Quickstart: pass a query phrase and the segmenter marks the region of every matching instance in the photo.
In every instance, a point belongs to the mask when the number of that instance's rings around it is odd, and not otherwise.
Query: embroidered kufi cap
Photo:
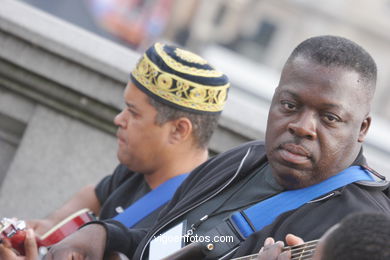
[[[145,93],[161,102],[182,110],[198,113],[219,113],[222,111],[227,98],[228,89],[230,85],[227,76],[214,68],[205,60],[199,56],[191,52],[172,46],[159,43],[156,43],[146,51],[137,64],[135,69],[131,72],[131,79],[134,84]]]

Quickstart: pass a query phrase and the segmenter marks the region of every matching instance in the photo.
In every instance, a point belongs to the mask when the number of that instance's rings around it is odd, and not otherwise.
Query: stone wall
[[[122,93],[128,78],[128,73],[134,66],[138,58],[138,54],[87,32],[19,2],[11,0],[2,0],[0,13],[0,216],[17,216],[21,218],[33,218],[42,217],[61,205],[73,193],[88,183],[96,183],[104,176],[111,173],[117,163],[115,134],[116,128],[111,121],[122,106]],[[242,113],[242,108],[258,114],[250,102],[244,104],[238,99],[230,101],[210,145],[211,152],[220,152],[240,143],[262,136],[259,125]]]

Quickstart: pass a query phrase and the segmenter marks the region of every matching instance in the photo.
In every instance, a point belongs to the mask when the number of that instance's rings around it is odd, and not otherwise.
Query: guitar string
[[[312,259],[313,253],[314,255],[314,250],[309,250],[311,251],[305,251],[307,252],[303,255],[298,255],[290,258],[292,259],[290,260],[308,260]],[[256,260],[258,256],[258,254],[253,254],[255,255],[246,256],[238,258],[232,259],[235,260]]]
[[[291,260],[311,260],[313,256],[314,250],[313,253],[306,255],[302,256],[298,256],[298,258],[291,258]]]
[[[298,254],[291,255],[291,257],[295,257],[300,256],[307,254],[311,254],[314,253],[314,249],[316,248],[310,248],[308,249],[306,251],[306,249],[302,252],[296,253]]]
[[[312,246],[317,244],[319,240],[313,240],[311,241],[310,241],[306,243],[290,247],[284,247],[283,250],[286,250],[291,249],[292,251],[296,249],[299,249],[306,246]]]
[[[293,250],[291,250],[291,260],[302,260],[311,259],[313,255],[317,242],[318,241],[311,241],[307,243],[299,246],[301,247],[297,247]]]
[[[300,252],[295,252],[294,254],[290,254],[295,257],[296,256],[304,254],[307,252],[313,251],[314,252],[315,247],[310,247],[306,249],[304,249]]]
[[[302,260],[311,259],[314,253],[314,249],[310,249],[308,250],[304,250],[306,251],[302,253],[294,256],[291,256],[291,260]],[[252,255],[246,256],[238,258],[233,259],[235,260],[253,260],[257,258],[258,256],[258,254],[254,254]]]
[[[281,250],[284,251],[291,249],[290,250],[293,258],[293,254],[301,252],[306,247],[308,250],[313,251],[314,254],[314,250],[319,240],[313,240],[303,244],[290,247],[285,247]],[[232,259],[234,260],[253,260],[257,258],[258,254],[254,254],[250,255],[237,258]],[[310,259],[312,258],[299,258],[302,260]],[[296,260],[294,259],[292,258],[292,260]]]
[[[300,254],[294,255],[296,256],[291,256],[291,260],[294,260],[299,259],[297,260],[311,259],[314,253],[314,248],[312,249],[306,250],[306,249]]]

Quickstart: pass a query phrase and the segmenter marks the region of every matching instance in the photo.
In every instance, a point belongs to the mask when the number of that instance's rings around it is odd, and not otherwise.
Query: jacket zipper
[[[150,242],[155,235],[162,229],[166,227],[166,226],[193,209],[204,203],[210,199],[214,197],[223,190],[236,178],[240,171],[245,161],[251,150],[251,148],[249,148],[240,163],[236,172],[230,180],[221,188],[211,195],[200,202],[191,207],[175,216],[175,217],[171,219],[160,227],[152,234],[143,248],[140,257],[140,259],[142,259],[145,251]]]

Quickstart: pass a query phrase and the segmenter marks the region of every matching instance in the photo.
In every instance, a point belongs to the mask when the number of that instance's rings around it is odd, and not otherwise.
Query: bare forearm
[[[100,208],[100,203],[95,193],[95,185],[89,185],[84,187],[78,192],[71,197],[63,206],[51,213],[47,218],[55,222],[59,222],[71,214],[81,209],[85,208],[89,209],[97,215],[99,214]]]
[[[100,204],[98,199],[95,193],[95,185],[89,185],[84,187],[78,192],[71,197],[63,206],[53,212],[48,216],[44,219],[32,220],[27,221],[28,226],[35,230],[36,233],[42,235],[55,225],[77,211],[81,209],[87,208],[94,212],[98,216],[100,209]]]

